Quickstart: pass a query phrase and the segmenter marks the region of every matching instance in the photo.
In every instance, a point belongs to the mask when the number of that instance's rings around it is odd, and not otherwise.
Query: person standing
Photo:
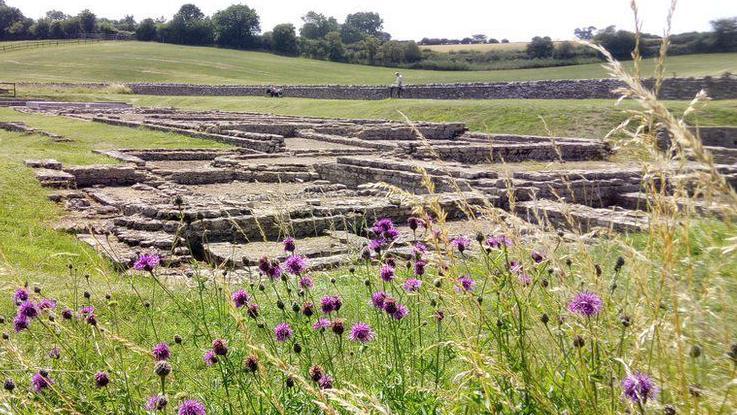
[[[400,72],[395,72],[395,80],[391,87],[390,88],[390,98],[394,97],[394,91],[396,90],[397,94],[397,98],[401,98],[403,87],[404,89],[403,78]]]

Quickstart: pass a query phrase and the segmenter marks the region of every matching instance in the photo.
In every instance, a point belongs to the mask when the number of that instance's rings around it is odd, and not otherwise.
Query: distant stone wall
[[[622,86],[619,81],[611,79],[590,79],[586,80],[553,80],[514,82],[410,85],[406,86],[402,98],[421,99],[593,99],[614,98],[612,91]],[[127,86],[136,94],[148,95],[195,96],[266,96],[266,86],[253,86],[223,85],[217,86],[182,84],[132,83]],[[660,94],[662,99],[683,100],[692,99],[702,88],[714,99],[737,99],[737,78],[733,77],[706,78],[669,78],[664,81]],[[376,100],[389,98],[389,86],[312,85],[306,86],[281,86],[286,97],[330,99]],[[652,86],[653,80],[647,80],[645,85]]]

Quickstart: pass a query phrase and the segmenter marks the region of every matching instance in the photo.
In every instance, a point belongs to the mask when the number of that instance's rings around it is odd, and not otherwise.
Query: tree
[[[557,59],[573,59],[576,55],[576,51],[575,47],[572,43],[568,41],[564,41],[555,47],[554,56]]]
[[[711,21],[712,28],[714,33],[714,50],[722,52],[733,51],[737,50],[737,17],[730,18],[727,18]]]
[[[412,63],[420,61],[422,58],[422,53],[415,41],[410,41],[405,44],[404,53],[404,57],[406,61]]]
[[[217,44],[222,46],[241,49],[254,49],[259,47],[259,40],[257,35],[260,30],[260,20],[256,11],[245,5],[232,5],[226,9],[218,12],[213,17],[213,22],[215,29],[215,40]]]
[[[367,63],[372,65],[375,64],[377,55],[379,51],[381,44],[375,37],[370,36],[361,41],[361,48],[364,52],[366,57]]]
[[[500,43],[499,40],[495,38],[492,38],[488,40],[488,43],[491,44],[498,44]]]
[[[390,41],[383,44],[381,48],[382,62],[386,65],[391,66],[395,66],[401,64],[405,59],[404,52],[404,48],[400,42],[396,41]]]
[[[594,36],[593,40],[598,43],[610,52],[616,59],[630,59],[636,44],[636,37],[635,33],[621,30],[616,30],[615,26],[610,26],[602,30],[601,30]]]
[[[133,15],[127,15],[116,23],[116,27],[120,30],[131,32],[135,32],[137,27],[137,23]]]
[[[47,18],[38,19],[31,27],[30,30],[33,35],[36,39],[48,39],[50,36],[50,32],[51,20]]]
[[[51,20],[49,31],[49,39],[64,39],[66,36],[63,26],[63,22],[59,20]]]
[[[205,16],[198,7],[192,4],[185,4],[180,9],[173,17],[169,23],[159,28],[160,37],[164,41],[173,43],[195,45],[211,45],[213,41],[213,26],[211,21],[205,18]]]
[[[0,5],[0,40],[7,40],[18,39],[21,34],[23,26],[28,22],[20,10],[17,8],[4,5]]]
[[[596,31],[596,27],[592,26],[577,28],[574,30],[574,34],[578,39],[587,41],[592,40],[594,36],[594,32]]]
[[[61,22],[64,34],[64,37],[71,39],[78,38],[82,32],[82,28],[78,17],[70,17]]]
[[[347,15],[345,22],[341,27],[341,37],[343,42],[348,43],[354,43],[362,40],[368,36],[373,36],[378,38],[382,37],[383,20],[378,13],[372,12],[359,12]]]
[[[532,40],[527,46],[526,50],[527,54],[530,58],[548,58],[553,56],[554,50],[554,44],[549,36],[543,37],[535,36]]]
[[[302,17],[303,25],[300,29],[300,36],[309,39],[322,39],[330,32],[338,32],[340,29],[338,22],[334,17],[327,17],[324,15],[310,10],[306,15]]]
[[[136,39],[140,41],[151,41],[156,40],[158,35],[157,30],[156,23],[150,18],[142,20],[136,29],[135,34]]]
[[[53,21],[60,21],[65,20],[70,17],[61,11],[55,10],[51,10],[46,12],[46,18],[47,18]]]
[[[474,34],[473,36],[472,34],[473,43],[476,43],[481,44],[486,43],[487,37],[486,35],[482,34]]]
[[[502,43],[509,43],[509,39],[502,39]]]
[[[336,32],[331,32],[326,34],[325,38],[327,49],[327,58],[332,61],[340,62],[345,59],[345,48],[342,41],[340,33]]]
[[[290,23],[285,24],[280,24],[274,27],[272,34],[272,49],[277,53],[293,56],[299,54],[299,49],[297,41],[296,30],[294,25]]]
[[[86,9],[79,13],[78,17],[82,31],[85,33],[95,33],[97,28],[97,19],[96,15],[89,10]]]

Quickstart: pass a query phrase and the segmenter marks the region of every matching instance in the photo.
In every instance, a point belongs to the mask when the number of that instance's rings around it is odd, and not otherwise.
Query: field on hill
[[[0,81],[49,82],[176,82],[204,84],[391,84],[394,70],[390,68],[343,64],[309,59],[283,57],[267,53],[137,42],[109,42],[92,45],[56,47],[17,51],[0,55]],[[405,81],[410,84],[445,82],[481,82],[548,79],[578,79],[607,77],[599,63],[565,67],[490,71],[449,71],[403,70]],[[683,55],[669,58],[666,75],[689,76],[718,75],[727,71],[737,74],[737,54]],[[644,74],[653,69],[653,62],[649,60],[644,65]]]
[[[510,42],[510,43],[478,44],[468,44],[446,45],[420,45],[420,49],[428,49],[437,52],[444,53],[462,51],[477,51],[481,52],[496,51],[525,50],[527,46],[528,42]],[[562,42],[554,42],[556,45]]]

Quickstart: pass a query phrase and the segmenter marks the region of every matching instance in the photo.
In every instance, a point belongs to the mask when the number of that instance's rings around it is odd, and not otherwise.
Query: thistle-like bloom
[[[367,343],[375,339],[375,333],[367,323],[359,322],[352,326],[351,331],[349,338],[351,341],[363,343]]]
[[[387,297],[386,293],[382,291],[380,291],[372,294],[372,300],[371,300],[374,307],[378,309],[383,309],[384,307],[384,302]]]
[[[279,263],[275,261],[270,261],[267,257],[262,257],[259,259],[259,263],[258,267],[261,273],[272,279],[275,279],[280,277],[282,273],[281,267]]]
[[[368,246],[369,250],[376,252],[377,254],[380,253],[386,243],[385,239],[379,238],[378,239],[374,239],[369,242]]]
[[[249,371],[253,373],[257,372],[259,367],[259,364],[258,357],[254,355],[250,355],[246,360],[244,363],[245,368]]]
[[[311,277],[307,276],[303,276],[299,281],[299,286],[303,289],[307,290],[313,288],[314,284],[314,283]]]
[[[539,264],[539,263],[543,262],[546,258],[544,254],[543,254],[538,251],[534,250],[531,252],[531,256],[534,261]]]
[[[321,309],[323,313],[328,314],[339,311],[342,306],[342,300],[337,296],[326,296],[321,299]]]
[[[93,314],[95,310],[95,307],[90,305],[91,306],[85,306],[81,308],[79,313],[80,313],[81,316],[84,316]]]
[[[62,311],[62,315],[63,319],[67,320],[71,320],[73,316],[73,312],[72,310],[68,308],[64,308]]]
[[[27,300],[21,304],[18,308],[18,314],[23,315],[31,319],[36,317],[39,313],[37,306],[32,302]]]
[[[255,319],[258,317],[260,308],[258,304],[254,303],[252,303],[248,305],[248,314],[251,318]]]
[[[284,264],[288,272],[294,275],[299,275],[306,271],[308,263],[307,264],[307,259],[301,256],[297,255],[292,255],[287,258]]]
[[[408,226],[412,231],[416,231],[417,230],[419,226],[424,226],[424,222],[423,220],[416,217],[410,217],[407,222]]]
[[[170,349],[167,343],[162,342],[153,347],[152,352],[153,357],[156,361],[167,360],[171,357]]]
[[[208,350],[203,356],[203,360],[207,366],[212,366],[218,363],[218,359],[214,352],[212,350]]]
[[[657,396],[659,389],[651,378],[646,374],[637,372],[627,376],[622,381],[621,386],[623,390],[623,395],[628,399],[635,403],[639,403],[646,404],[649,399],[653,399]]]
[[[395,277],[395,270],[392,266],[388,265],[383,265],[381,269],[380,270],[380,276],[383,281],[387,282],[391,282]]]
[[[394,225],[390,218],[383,218],[378,220],[377,220],[372,228],[372,230],[375,234],[380,235],[393,229],[394,229]]]
[[[13,298],[15,304],[19,304],[24,302],[28,300],[29,299],[29,295],[26,289],[22,288],[20,288],[15,291]]]
[[[460,288],[461,289],[466,292],[470,292],[474,290],[476,283],[470,276],[466,275],[465,275],[458,278],[458,284]]]
[[[97,388],[101,388],[105,387],[110,383],[110,379],[108,374],[104,371],[100,371],[95,374],[94,379],[95,377],[95,384]]]
[[[48,388],[55,383],[51,379],[46,371],[39,371],[38,373],[34,374],[31,380],[32,387],[34,391],[38,393],[43,391],[43,390]]]
[[[134,264],[134,269],[141,271],[146,271],[150,272],[154,270],[160,263],[160,259],[159,255],[155,254],[150,254],[146,253],[139,256]]]
[[[327,319],[323,318],[319,318],[312,326],[313,330],[318,331],[323,331],[328,328],[330,327],[330,321]]]
[[[16,333],[20,332],[29,328],[30,324],[30,320],[26,316],[22,314],[18,314],[14,319],[13,323],[14,329]]]
[[[47,298],[43,298],[37,305],[38,309],[43,310],[48,310],[55,309],[57,304],[55,300]]]
[[[344,319],[334,319],[331,323],[331,327],[330,327],[332,332],[337,335],[340,336],[344,333],[345,329]]]
[[[301,309],[302,314],[307,317],[311,317],[314,313],[314,304],[310,302],[305,302],[307,303],[304,303]]]
[[[204,405],[200,402],[196,400],[185,400],[179,407],[178,411],[178,415],[206,415],[206,409]]]
[[[250,300],[250,296],[244,289],[240,289],[232,293],[231,297],[234,304],[237,308],[241,308],[248,304]]]
[[[320,389],[331,389],[333,386],[333,381],[332,377],[326,374],[324,374],[319,378],[318,383]]]
[[[290,339],[293,335],[293,331],[288,323],[280,323],[275,327],[274,331],[277,342],[285,342]]]
[[[215,339],[212,343],[212,350],[216,355],[220,356],[224,356],[227,354],[228,350],[227,341],[224,339]]]
[[[422,281],[414,278],[408,278],[403,285],[404,290],[408,292],[414,292],[418,291],[421,287],[422,283]]]
[[[284,250],[287,252],[294,252],[296,249],[295,241],[293,237],[289,237],[283,240]]]
[[[402,304],[398,304],[397,307],[396,311],[395,311],[390,315],[396,320],[401,320],[409,314],[409,310],[406,306]]]
[[[523,272],[518,274],[518,280],[522,285],[526,286],[530,286],[532,283],[532,278],[527,274]]]
[[[581,292],[574,297],[568,305],[568,310],[573,313],[588,317],[596,316],[601,310],[603,306],[603,301],[597,294],[590,292]]]
[[[168,404],[167,398],[163,395],[154,395],[149,397],[145,406],[146,411],[163,411]]]
[[[510,272],[517,274],[523,272],[523,267],[521,263],[519,261],[515,260],[511,260],[509,263],[509,268]]]
[[[320,366],[316,365],[314,365],[308,370],[308,374],[311,380],[318,383],[319,379],[324,375],[323,370]]]
[[[492,235],[486,241],[488,246],[493,249],[501,249],[505,247],[509,248],[513,246],[513,243],[511,239],[504,235]]]
[[[60,348],[55,346],[49,351],[48,356],[53,359],[59,359],[60,357]]]
[[[414,266],[414,271],[415,275],[420,276],[424,275],[427,262],[421,259],[419,259],[415,261]]]
[[[468,237],[464,236],[460,236],[455,238],[451,241],[451,245],[455,248],[462,254],[469,248],[471,244],[471,240]]]

